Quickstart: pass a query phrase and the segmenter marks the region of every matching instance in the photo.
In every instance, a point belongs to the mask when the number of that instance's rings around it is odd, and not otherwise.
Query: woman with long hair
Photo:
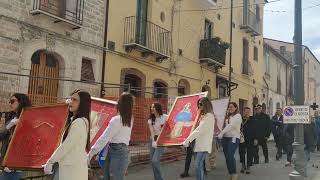
[[[94,155],[98,154],[109,142],[108,152],[106,158],[104,180],[110,180],[110,172],[112,172],[114,180],[123,180],[125,175],[126,170],[128,166],[128,147],[131,135],[132,128],[133,124],[133,108],[134,100],[132,95],[128,93],[123,93],[120,97],[118,101],[117,107],[118,115],[112,118],[107,128],[92,147],[88,155],[88,160],[90,161]]]
[[[58,164],[57,174],[56,172],[53,179],[62,180],[70,180],[74,179],[79,180],[88,180],[88,175],[87,154],[86,152],[90,150],[90,127],[91,97],[89,93],[85,91],[81,90],[75,90],[71,95],[69,102],[69,114],[64,134],[60,145],[53,154],[44,166],[44,172],[47,174],[52,174],[53,165]]]
[[[19,118],[21,113],[24,108],[32,106],[31,105],[31,103],[27,95],[19,93],[14,93],[10,98],[9,105],[10,103],[10,112],[7,112],[1,113],[5,120],[4,127],[0,132],[0,140],[2,144],[1,149],[1,155],[0,159],[1,163],[2,163],[11,139],[13,135],[16,126],[19,121]],[[21,177],[21,172],[15,171],[13,171],[5,167],[0,175],[0,180],[19,180]]]
[[[183,143],[183,146],[188,147],[193,140],[195,140],[195,144],[194,151],[196,154],[196,179],[199,180],[204,180],[205,178],[204,168],[205,160],[209,153],[211,153],[212,149],[212,144],[214,132],[214,128],[215,120],[213,112],[213,108],[211,103],[209,99],[206,97],[202,97],[204,98],[199,99],[197,103],[199,116],[200,116],[199,121],[199,125],[188,137]]]
[[[242,120],[241,114],[240,116],[238,106],[235,102],[230,102],[228,108],[228,113],[225,124],[226,126],[218,136],[219,139],[222,139],[222,144],[228,170],[230,176],[230,180],[238,180],[238,176],[236,170],[236,161],[234,156],[237,148],[238,148],[240,141],[240,132]]]
[[[163,178],[160,169],[160,158],[163,152],[163,147],[157,147],[156,141],[161,132],[163,126],[167,119],[167,115],[163,114],[162,108],[161,104],[156,102],[157,103],[153,103],[150,107],[150,118],[148,121],[149,128],[150,132],[150,142],[149,146],[150,152],[150,158],[153,170],[154,178],[156,180],[163,180]]]

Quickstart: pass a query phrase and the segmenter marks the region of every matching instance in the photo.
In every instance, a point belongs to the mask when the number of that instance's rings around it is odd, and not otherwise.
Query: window
[[[258,61],[258,49],[255,45],[254,50],[254,60],[257,61]]]
[[[259,4],[256,4],[256,18],[259,22],[261,20],[260,17],[260,9]]]
[[[243,56],[242,63],[243,67],[242,69],[242,73],[246,75],[249,75],[249,45],[248,40],[244,39],[243,40]]]
[[[219,85],[218,88],[218,94],[219,98],[221,98],[226,97],[227,91],[227,86],[225,85]]]
[[[266,69],[265,70],[268,75],[270,75],[270,55],[267,49],[265,52],[265,65]]]
[[[247,100],[241,99],[239,99],[239,110],[241,115],[243,116],[244,108],[247,107]]]
[[[212,37],[213,23],[209,21],[206,19],[205,22],[204,37],[204,39],[211,39]]]
[[[166,98],[167,96],[167,85],[164,83],[160,81],[155,81],[154,84],[154,98]]]
[[[95,81],[93,68],[92,63],[92,61],[86,58],[84,58],[82,59],[81,74],[81,81],[89,81],[93,82]]]

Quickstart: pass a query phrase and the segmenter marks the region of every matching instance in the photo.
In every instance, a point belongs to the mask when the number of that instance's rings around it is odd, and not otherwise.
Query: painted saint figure
[[[192,125],[194,124],[190,121],[192,118],[191,107],[191,103],[187,103],[184,107],[182,111],[177,114],[175,118],[175,124],[173,129],[170,135],[168,135],[172,138],[177,138],[181,136],[182,131],[183,127],[193,126]]]

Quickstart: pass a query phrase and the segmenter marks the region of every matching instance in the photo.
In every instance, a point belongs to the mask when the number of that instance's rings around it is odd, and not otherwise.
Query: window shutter
[[[89,81],[93,82],[95,81],[93,69],[92,62],[91,60],[83,58],[82,60],[81,75],[81,81]]]

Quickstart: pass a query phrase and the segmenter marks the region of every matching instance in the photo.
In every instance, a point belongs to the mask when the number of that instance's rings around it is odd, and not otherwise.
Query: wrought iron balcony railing
[[[32,8],[31,14],[36,15],[41,14],[49,16],[55,19],[54,23],[63,22],[73,25],[73,28],[80,28],[83,22],[83,18],[84,0],[34,0],[33,3],[33,10]]]
[[[243,12],[242,22],[241,29],[245,29],[248,33],[252,33],[253,36],[258,36],[262,34],[262,22],[258,15],[250,10],[247,10],[247,12]]]
[[[145,55],[151,54],[155,56],[157,60],[161,60],[166,59],[170,57],[171,47],[171,32],[147,20],[138,19],[134,16],[125,18],[124,33],[124,45],[127,51],[131,51],[133,49],[140,51]]]
[[[207,63],[209,67],[210,66],[221,67],[225,65],[226,51],[227,50],[214,39],[204,39],[200,41],[200,45],[199,54],[200,63]]]

